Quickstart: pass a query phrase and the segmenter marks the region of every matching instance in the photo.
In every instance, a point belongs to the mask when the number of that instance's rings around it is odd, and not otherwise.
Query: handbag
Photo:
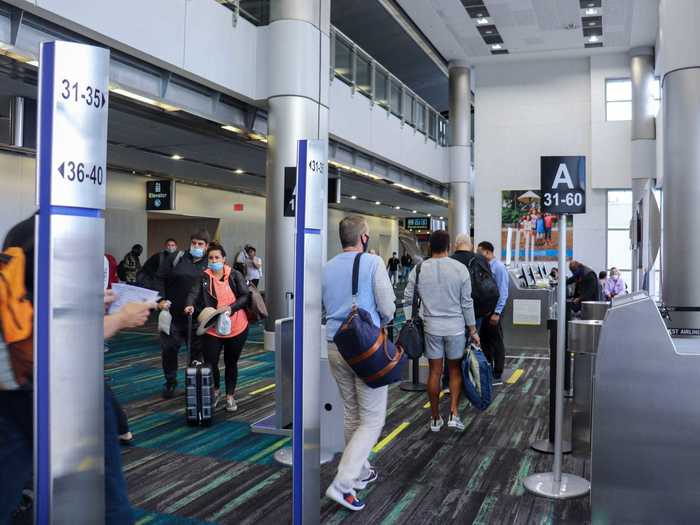
[[[412,310],[411,319],[407,320],[401,329],[397,339],[396,346],[402,349],[410,359],[417,359],[421,357],[424,352],[425,345],[424,332],[424,324],[419,312],[421,301],[420,294],[418,290],[421,263],[416,268],[416,277],[412,300]]]
[[[395,346],[387,336],[385,329],[375,325],[369,312],[357,306],[357,298],[359,287],[359,269],[362,252],[355,257],[353,265],[352,282],[352,307],[349,314],[335,335],[333,340],[340,354],[357,375],[371,388],[378,388],[402,380],[404,368],[407,361],[405,352],[400,348]]]
[[[490,405],[492,401],[492,369],[490,364],[483,353],[480,348],[470,344],[462,360],[461,367],[463,382],[463,388],[465,395],[473,406],[480,411],[486,410]]]
[[[263,297],[255,285],[251,283],[248,284],[249,289],[250,299],[248,305],[245,309],[247,318],[249,322],[257,322],[266,319],[268,316],[268,312]]]

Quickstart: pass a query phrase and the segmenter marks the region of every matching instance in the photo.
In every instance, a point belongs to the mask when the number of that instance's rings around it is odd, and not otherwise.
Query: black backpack
[[[474,302],[475,316],[479,318],[493,313],[500,296],[497,283],[492,273],[488,261],[481,255],[475,254],[468,263],[467,266],[471,278],[472,292],[472,298]]]

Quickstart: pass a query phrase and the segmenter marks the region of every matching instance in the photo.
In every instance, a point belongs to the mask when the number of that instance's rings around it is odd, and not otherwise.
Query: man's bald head
[[[455,250],[460,251],[473,251],[473,245],[469,236],[469,235],[462,233],[458,234],[455,240]]]

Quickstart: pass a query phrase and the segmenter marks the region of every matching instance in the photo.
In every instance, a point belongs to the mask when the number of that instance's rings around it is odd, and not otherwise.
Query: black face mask
[[[363,252],[367,252],[368,248],[369,240],[369,236],[366,236],[366,241],[361,241],[362,243],[363,248]]]

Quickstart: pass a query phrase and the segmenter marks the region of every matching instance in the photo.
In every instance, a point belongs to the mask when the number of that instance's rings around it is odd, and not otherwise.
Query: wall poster
[[[534,246],[532,261],[557,261],[558,237],[558,215],[541,212],[542,206],[541,192],[537,190],[502,191],[501,234],[502,259],[506,258],[508,239],[508,232],[511,228],[511,249],[514,259],[517,253],[519,261],[524,261],[526,253],[526,243],[530,241],[530,246]],[[567,215],[567,259],[573,258],[573,215]],[[515,246],[519,239],[519,246]]]

